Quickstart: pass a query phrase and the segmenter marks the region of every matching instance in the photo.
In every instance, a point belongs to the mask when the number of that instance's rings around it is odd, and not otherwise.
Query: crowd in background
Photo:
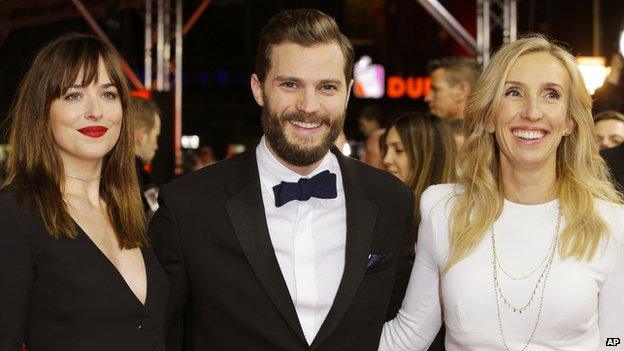
[[[47,96],[32,98],[36,103],[28,104],[28,93],[35,90],[38,72],[32,70],[26,79],[14,111],[16,115],[27,116],[13,122],[12,149],[0,148],[0,162],[9,154],[11,158],[10,180],[6,183],[24,193],[33,192],[30,184],[48,184],[50,192],[32,194],[36,206],[43,215],[43,225],[49,233],[75,232],[75,229],[98,232],[100,227],[109,229],[105,234],[118,233],[113,239],[93,242],[107,255],[127,264],[125,274],[131,276],[137,272],[150,271],[156,279],[164,280],[164,275],[151,253],[141,251],[148,240],[144,229],[159,208],[158,196],[160,188],[151,175],[151,163],[158,149],[158,140],[161,129],[161,111],[150,98],[133,96],[126,90],[115,54],[108,47],[91,36],[64,36],[46,47],[36,63],[42,67],[48,67],[43,61],[46,56],[57,55],[66,60],[66,64],[80,82],[55,81],[54,73],[66,80],[62,73],[65,68],[59,64],[46,72],[50,88],[46,90]],[[362,150],[356,155],[364,163],[392,174],[413,192],[413,212],[414,228],[419,226],[424,212],[418,206],[425,191],[433,185],[459,182],[467,185],[472,175],[464,169],[463,175],[457,172],[459,163],[466,167],[479,161],[477,156],[470,154],[475,147],[475,153],[485,150],[482,141],[487,138],[491,142],[499,136],[493,137],[495,126],[487,125],[484,110],[465,111],[468,100],[478,106],[480,97],[489,104],[493,98],[485,96],[485,84],[479,81],[482,71],[475,59],[464,57],[446,57],[430,63],[431,89],[425,99],[430,111],[407,111],[389,116],[382,106],[372,105],[363,110],[358,121],[360,131],[365,138],[362,142]],[[613,172],[613,178],[621,185],[624,166],[624,90],[622,86],[622,58],[616,55],[612,61],[613,69],[602,88],[596,91],[594,107],[594,124],[586,128],[580,125],[576,134],[593,131],[594,143],[586,151],[595,153],[600,149],[606,163]],[[88,94],[101,101],[105,114],[92,105],[85,104],[90,119],[109,123],[103,135],[111,130],[103,142],[97,162],[78,163],[87,152],[76,146],[66,130],[73,121],[62,111],[69,111],[85,101]],[[54,94],[58,95],[49,111],[55,139],[43,132],[47,128],[40,123],[30,134],[39,132],[50,140],[31,147],[23,137],[26,133],[29,114],[19,109],[42,109]],[[187,153],[186,170],[192,172],[219,163],[211,146],[202,146],[196,151]],[[166,287],[164,283],[149,301],[145,288],[130,287],[141,304],[131,306],[138,311],[163,305]],[[540,65],[541,54],[554,61],[555,53],[565,56],[562,62],[569,58],[560,48],[551,45],[542,38],[525,39],[525,45],[532,40],[543,46],[519,57],[529,57]],[[49,163],[55,167],[60,164],[51,149],[55,142],[59,148],[62,161],[74,174],[65,174],[64,187],[53,171],[49,179],[37,176],[39,169]],[[565,148],[582,139],[562,124],[553,132],[561,132],[561,143],[555,146]],[[468,207],[470,196],[500,198],[495,186],[485,195],[473,189],[460,196],[459,208]],[[172,229],[178,219],[172,207],[159,212],[160,225]],[[132,220],[140,207],[129,194],[138,190],[141,194],[145,220]],[[585,95],[576,90],[579,83],[574,81],[569,88],[572,99],[582,100]],[[444,327],[429,350],[443,350]],[[71,47],[75,56],[81,58],[82,63],[63,56],[61,48]],[[349,136],[342,132],[334,144],[341,150]],[[460,218],[471,231],[472,219],[453,212],[454,219]],[[264,94],[255,94],[256,101],[265,108],[269,101]],[[139,326],[149,332],[154,323],[145,317]],[[96,135],[100,131],[86,127],[79,131],[86,135]],[[493,223],[496,215],[481,208],[485,216]],[[472,125],[464,125],[464,116],[471,112]],[[110,163],[120,168],[114,174],[105,167]],[[385,336],[391,340],[392,324],[384,329]],[[603,180],[601,172],[605,166],[601,163],[595,167],[599,172],[597,179]],[[520,131],[526,140],[533,138],[532,131]],[[453,259],[471,251],[459,252],[454,246]],[[607,200],[613,194],[610,187],[602,193]],[[494,67],[485,71],[495,78],[498,72]],[[570,206],[572,198],[564,199],[562,206]],[[36,291],[43,302],[49,296]],[[227,156],[239,153],[234,146]],[[578,124],[583,116],[572,116]],[[480,86],[483,90],[475,94],[475,86]],[[24,261],[23,266],[28,268],[32,261]],[[263,118],[271,118],[269,114],[263,110]],[[497,202],[498,210],[502,211],[503,204]],[[494,176],[485,174],[485,182]],[[478,118],[483,118],[483,125],[478,125]],[[125,167],[125,163],[132,163],[132,169]],[[101,179],[103,186],[93,185],[90,181],[98,184]],[[557,230],[562,216],[559,211]],[[603,230],[601,221],[595,227]],[[400,323],[401,312],[394,323]],[[100,197],[110,203],[108,208]],[[121,115],[128,118],[122,124]],[[169,262],[161,258],[164,267]],[[87,291],[95,296],[98,291]],[[605,189],[611,186],[603,181]],[[29,157],[36,161],[23,161]],[[202,220],[193,218],[190,223]],[[61,200],[67,199],[67,207]],[[166,257],[169,252],[159,253]],[[575,152],[566,149],[561,152]],[[145,254],[145,261],[139,260]],[[116,246],[118,240],[121,247]]]

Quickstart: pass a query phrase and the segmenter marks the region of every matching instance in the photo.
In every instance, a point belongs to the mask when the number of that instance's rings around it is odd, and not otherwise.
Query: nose
[[[387,169],[393,164],[393,160],[392,151],[389,147],[383,156],[382,162],[386,169]]]
[[[92,96],[87,99],[87,105],[86,118],[94,120],[98,120],[102,118],[103,116],[103,110],[101,104],[101,103],[97,97],[93,96]]]
[[[533,97],[528,97],[524,103],[522,117],[531,121],[536,121],[542,118],[542,112],[541,112],[538,99]]]
[[[306,113],[313,113],[319,111],[319,101],[315,89],[310,88],[302,91],[297,103],[296,108],[300,111]]]
[[[430,91],[425,95],[424,100],[426,103],[430,103],[432,100],[433,93],[434,92]]]
[[[598,142],[598,146],[600,150],[603,150],[611,147],[609,142],[608,138],[603,137],[599,137]]]

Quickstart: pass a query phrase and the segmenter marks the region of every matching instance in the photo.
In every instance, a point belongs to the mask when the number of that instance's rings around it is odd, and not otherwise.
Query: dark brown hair
[[[451,182],[455,180],[455,167],[456,147],[448,124],[430,113],[409,113],[401,116],[390,124],[381,143],[382,153],[385,157],[387,149],[385,141],[387,133],[391,128],[395,128],[402,142],[411,165],[411,170],[406,185],[414,191],[416,203],[415,214],[416,224],[420,221],[419,205],[420,198],[425,189],[431,185]]]
[[[271,53],[273,46],[286,42],[294,43],[306,47],[322,44],[335,43],[339,45],[344,57],[344,73],[347,85],[351,79],[353,70],[354,52],[352,45],[346,36],[340,32],[338,25],[332,17],[318,10],[306,9],[298,9],[296,10],[288,10],[280,12],[271,18],[267,24],[260,32],[256,58],[256,73],[260,82],[264,82],[267,73],[271,66]]]
[[[594,120],[594,124],[595,124],[600,121],[605,120],[616,120],[622,122],[624,122],[624,114],[614,110],[607,110],[599,113],[595,115]]]
[[[7,161],[7,177],[3,185],[16,193],[22,202],[28,201],[38,211],[49,234],[58,238],[64,236],[72,238],[76,237],[77,227],[67,210],[61,189],[64,178],[64,167],[51,131],[49,111],[52,101],[59,98],[79,79],[84,87],[97,80],[99,61],[103,62],[111,81],[118,90],[124,116],[127,112],[128,88],[118,55],[114,49],[94,36],[75,33],[70,33],[53,40],[41,48],[21,83],[11,109],[9,139],[12,148]],[[108,215],[122,249],[140,247],[147,245],[146,226],[134,163],[132,130],[124,117],[117,145],[104,157],[100,185],[100,196],[107,206]]]

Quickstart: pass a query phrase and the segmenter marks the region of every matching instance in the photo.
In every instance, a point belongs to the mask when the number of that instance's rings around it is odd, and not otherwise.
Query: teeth
[[[302,128],[311,129],[317,128],[321,126],[321,123],[312,123],[297,121],[291,120],[290,122],[295,125]]]
[[[524,139],[534,140],[537,139],[544,137],[545,133],[544,131],[530,131],[518,130],[514,130],[513,133],[514,136]]]

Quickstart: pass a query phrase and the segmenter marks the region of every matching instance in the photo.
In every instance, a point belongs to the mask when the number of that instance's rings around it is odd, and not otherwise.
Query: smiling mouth
[[[305,129],[315,129],[320,127],[323,123],[321,122],[312,123],[310,122],[305,122],[293,120],[289,120],[290,123],[298,127]]]
[[[512,129],[512,134],[516,137],[522,139],[522,140],[531,141],[539,140],[545,137],[547,133],[545,131],[541,130],[528,130],[514,129],[513,131]]]
[[[98,138],[104,135],[108,130],[108,128],[101,126],[89,126],[91,127],[87,127],[79,129],[78,131],[83,134],[90,137],[94,138]]]

